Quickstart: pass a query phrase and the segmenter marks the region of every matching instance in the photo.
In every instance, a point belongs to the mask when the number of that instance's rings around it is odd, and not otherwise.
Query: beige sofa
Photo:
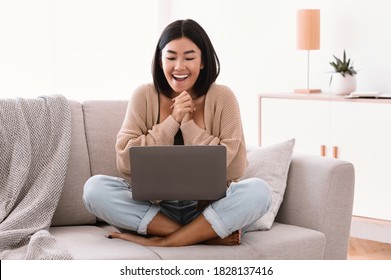
[[[71,100],[72,124],[72,139],[69,163],[63,191],[49,231],[72,255],[76,259],[346,259],[351,220],[354,184],[354,169],[351,163],[336,159],[294,154],[289,170],[287,187],[282,205],[271,230],[249,232],[244,235],[240,246],[217,246],[201,245],[173,248],[147,247],[121,240],[104,238],[106,234],[114,228],[106,224],[97,222],[96,218],[85,210],[82,200],[83,183],[92,175],[101,174],[123,176],[116,170],[114,145],[117,133],[121,125],[128,101],[88,101],[80,103]]]

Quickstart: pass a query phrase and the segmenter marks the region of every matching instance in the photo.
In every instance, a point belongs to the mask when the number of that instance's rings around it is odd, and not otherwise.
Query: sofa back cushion
[[[83,103],[83,107],[85,122],[86,137],[92,175],[100,174],[121,177],[127,179],[124,175],[117,170],[116,163],[116,155],[115,148],[116,138],[123,122],[128,102],[124,100],[96,100],[94,101],[87,101]]]
[[[295,142],[295,138],[286,141],[265,147],[261,147],[252,151],[248,152],[247,157],[249,163],[242,178],[243,179],[254,177],[262,179],[269,184],[272,192],[272,203],[268,212],[250,226],[249,230],[269,230],[273,224],[282,202],[287,184],[287,178]]]
[[[74,101],[69,101],[71,112],[72,123],[71,124],[71,143],[67,171],[63,189],[57,208],[52,219],[52,226],[78,225],[83,224],[91,224],[96,222],[95,216],[89,213],[84,206],[82,196],[84,184],[91,175],[90,166],[85,134],[83,113],[81,103]]]

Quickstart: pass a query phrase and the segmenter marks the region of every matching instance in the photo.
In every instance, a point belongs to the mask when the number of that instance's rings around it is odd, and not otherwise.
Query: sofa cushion
[[[97,226],[68,226],[66,227],[54,227],[50,228],[50,233],[54,236],[61,246],[67,250],[71,254],[74,259],[85,260],[114,260],[137,259],[160,259],[150,248],[139,245],[138,244],[118,239],[109,239],[105,237],[114,228],[101,228]]]
[[[128,102],[124,100],[117,100],[113,101],[109,100],[97,100],[95,101],[87,101],[83,103],[83,107],[85,122],[87,142],[91,165],[91,169],[92,175],[101,174],[126,178],[123,174],[118,171],[116,165],[116,153],[115,148],[116,138],[123,122]]]
[[[243,237],[243,244],[250,245],[257,250],[253,259],[280,260],[316,260],[323,259],[324,257],[326,245],[326,238],[324,233],[317,231],[297,226],[277,223],[275,222],[270,230],[266,231],[248,232]]]
[[[75,101],[69,101],[71,112],[71,144],[66,176],[61,196],[52,220],[52,226],[76,225],[85,224],[90,224],[95,223],[96,219],[94,215],[90,214],[86,209],[82,200],[82,196],[84,184],[91,175],[84,128],[84,124],[82,108],[80,103]]]
[[[259,148],[252,151],[248,152],[247,156],[249,164],[245,171],[245,173],[242,178],[243,179],[254,177],[263,179],[265,181],[270,185],[272,192],[272,204],[268,212],[251,226],[249,230],[266,230],[270,229],[273,223],[282,202],[287,183],[287,177],[292,156],[295,139],[290,139],[290,140],[266,147]]]
[[[198,259],[267,259],[298,260],[323,259],[326,241],[324,234],[318,231],[290,225],[275,223],[270,231],[247,232],[243,235],[240,246],[222,246],[200,245],[167,248],[163,247],[145,247],[132,242],[125,241],[120,239],[109,239],[104,236],[116,229],[112,226],[106,225],[100,227],[96,226],[86,226],[54,227],[50,229],[50,233],[56,238],[60,245],[69,251],[74,259],[84,260],[103,259],[101,260],[118,259],[158,259],[175,260]]]
[[[197,245],[181,247],[149,247],[162,259],[169,260],[210,259],[214,260],[227,259],[249,260],[256,259],[283,259],[281,260],[293,259],[297,260],[322,259],[324,254],[326,241],[324,234],[320,232],[296,226],[275,223],[269,231],[246,232],[242,237],[240,246],[223,246]]]

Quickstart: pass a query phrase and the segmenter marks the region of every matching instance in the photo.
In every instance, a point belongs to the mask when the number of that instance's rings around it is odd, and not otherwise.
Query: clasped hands
[[[171,116],[180,124],[185,123],[193,119],[193,114],[196,110],[195,105],[192,98],[188,92],[184,91],[176,97],[172,99],[173,103],[170,108],[172,111]]]

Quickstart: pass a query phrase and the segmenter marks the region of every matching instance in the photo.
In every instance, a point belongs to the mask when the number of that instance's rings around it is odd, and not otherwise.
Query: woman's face
[[[192,96],[192,89],[199,76],[200,71],[203,67],[202,61],[201,50],[189,39],[185,37],[173,40],[166,45],[162,51],[162,68],[166,79],[174,92],[174,97],[184,91],[188,91]]]

